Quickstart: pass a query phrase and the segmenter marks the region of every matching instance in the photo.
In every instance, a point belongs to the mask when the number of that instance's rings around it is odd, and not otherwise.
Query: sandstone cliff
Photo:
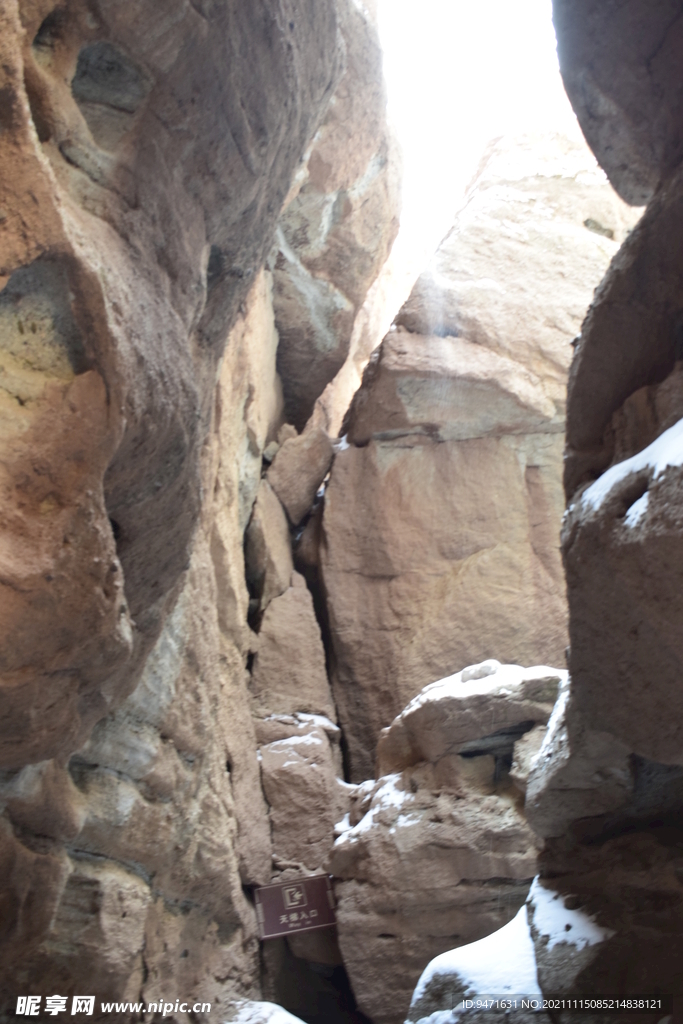
[[[683,925],[681,874],[683,791],[680,691],[681,643],[679,586],[681,451],[680,245],[681,140],[678,67],[682,45],[679,5],[636,1],[622,5],[553,0],[559,55],[566,87],[587,138],[615,188],[630,203],[650,202],[638,226],[628,236],[597,291],[577,339],[569,377],[564,485],[568,505],[561,536],[569,605],[569,678],[555,706],[546,737],[528,776],[525,814],[545,844],[540,856],[541,875],[515,925],[432,962],[415,992],[408,1020],[456,1020],[449,998],[489,991],[514,992],[521,976],[537,993],[678,993]],[[655,1008],[641,1019],[678,1021],[682,1008],[676,999],[672,1017]],[[491,1021],[492,1015],[474,1010],[456,1019]],[[562,1020],[606,1020],[599,1011],[588,1018],[568,1011]],[[523,1022],[530,1018],[520,1011],[509,1018]],[[501,970],[485,970],[498,957]],[[518,956],[506,952],[514,942]]]
[[[259,774],[245,667],[251,645],[241,544],[261,477],[261,453],[281,424],[269,280],[259,275],[294,174],[329,104],[344,63],[336,5],[171,3],[155,9],[133,5],[27,2],[5,4],[0,14],[2,153],[0,341],[2,349],[2,734],[3,994],[89,991],[103,998],[197,997],[212,1002],[215,1013],[237,994],[258,994],[259,966],[254,914],[243,887],[271,877],[270,829]]]
[[[355,780],[371,776],[378,732],[425,683],[494,654],[505,661],[563,663],[566,644],[566,601],[558,540],[563,501],[561,486],[565,383],[575,336],[594,287],[635,217],[614,193],[583,143],[557,137],[500,141],[493,146],[459,216],[370,365],[345,422],[347,448],[337,455],[326,494],[321,557],[334,646],[333,685]]]

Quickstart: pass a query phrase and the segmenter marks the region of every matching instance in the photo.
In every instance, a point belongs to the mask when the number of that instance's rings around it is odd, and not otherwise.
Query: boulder
[[[458,778],[439,779],[433,767],[424,765],[360,784],[351,796],[351,814],[336,827],[339,834],[329,860],[338,901],[337,916],[340,948],[360,1009],[378,1024],[403,1024],[413,988],[429,959],[454,945],[473,941],[511,920],[524,900],[536,868],[537,842],[519,810],[513,790],[494,784],[492,757],[465,759]],[[471,764],[483,760],[482,769]]]
[[[292,525],[297,526],[312,508],[319,488],[330,469],[334,453],[331,442],[324,430],[318,427],[313,427],[298,437],[289,438],[283,443],[267,473],[267,480],[284,507]]]
[[[548,724],[561,682],[566,681],[567,673],[542,666],[528,669],[489,661],[433,683],[424,688],[382,734],[378,746],[378,774],[385,775],[424,761],[434,764],[454,754],[490,754],[500,756],[512,754],[514,742],[535,726]]]
[[[271,601],[264,614],[257,640],[249,688],[253,696],[255,712],[286,714],[300,711],[317,713],[332,718],[336,717],[326,670],[324,649],[311,595],[302,576],[292,573],[292,584],[285,593]]]
[[[289,527],[281,504],[265,478],[261,483],[245,535],[245,556],[246,580],[250,593],[254,596],[260,610],[265,610],[270,602],[285,592],[290,586],[293,564]]]
[[[314,721],[308,723],[306,730],[291,729],[289,735],[262,745],[260,751],[262,784],[269,807],[274,865],[280,869],[294,869],[308,873],[319,870],[329,853],[333,841],[334,823],[345,813],[347,802],[344,787],[337,776],[338,760],[334,755],[328,732]]]

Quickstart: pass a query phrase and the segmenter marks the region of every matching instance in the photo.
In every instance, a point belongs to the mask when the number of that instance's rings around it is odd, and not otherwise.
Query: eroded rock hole
[[[132,127],[138,113],[152,86],[151,77],[118,48],[108,41],[99,41],[84,46],[79,53],[76,71],[71,84],[72,93],[81,110],[93,137],[99,146],[106,150],[113,150]]]
[[[109,42],[99,41],[88,45],[82,48],[79,54],[76,71],[72,83],[72,92],[76,101],[104,104],[129,113],[135,113],[145,98],[150,88],[150,83],[146,74],[120,50]]]
[[[67,381],[86,370],[88,364],[82,337],[72,313],[70,290],[66,267],[58,260],[44,258],[16,271],[0,296],[0,353],[3,365],[3,386],[22,407],[40,395],[48,381]]]

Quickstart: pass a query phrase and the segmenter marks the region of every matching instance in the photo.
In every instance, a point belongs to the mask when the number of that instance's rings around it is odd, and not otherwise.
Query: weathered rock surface
[[[279,13],[227,3],[200,13],[180,1],[155,12],[115,4],[93,14],[83,2],[56,9],[50,3],[4,4],[1,27],[3,118],[1,257],[3,382],[3,509],[2,632],[14,641],[3,645],[3,764],[12,767],[68,754],[82,743],[95,722],[132,691],[188,558],[199,509],[199,457],[212,412],[216,365],[230,326],[268,247],[293,171],[330,98],[338,68],[335,7],[314,10],[300,0],[290,0]]]
[[[258,281],[232,334],[223,365],[211,443],[204,450],[203,481],[206,500],[192,557],[177,603],[148,659],[140,684],[120,708],[98,723],[89,741],[65,768],[53,760],[3,774],[1,796],[5,814],[2,826],[8,943],[3,948],[2,992],[15,996],[18,979],[28,993],[87,988],[100,998],[207,1001],[218,1013],[235,995],[258,996],[258,946],[254,913],[241,887],[271,880],[270,823],[261,787],[244,661],[252,638],[246,624],[248,599],[242,566],[242,537],[259,484],[261,451],[276,427],[275,350],[265,277]]]
[[[453,676],[428,685],[383,732],[378,747],[379,774],[384,775],[424,761],[434,764],[455,754],[499,754],[504,751],[512,752],[514,741],[536,725],[547,725],[561,682],[566,681],[567,673],[544,667],[502,666],[494,660],[476,666],[472,666]]]
[[[564,84],[586,138],[619,194],[628,202],[637,205],[647,203],[683,156],[683,124],[680,102],[680,81],[678,66],[683,40],[679,5],[672,0],[640,0],[611,7],[597,0],[553,0],[553,14],[558,41],[558,52]]]
[[[270,468],[267,473],[267,480],[283,505],[291,522],[295,526],[299,524],[312,507],[318,490],[330,468],[334,454],[331,441],[325,431],[319,427],[314,426],[297,437],[288,438],[280,447]]]
[[[378,733],[425,684],[496,651],[508,663],[561,663],[566,645],[566,603],[558,540],[563,504],[561,485],[565,379],[573,339],[594,287],[635,215],[617,198],[585,147],[569,139],[503,141],[495,146],[454,227],[435,257],[433,268],[421,277],[357,392],[344,427],[350,447],[338,453],[326,493],[321,560],[334,646],[333,687],[348,746],[353,779],[371,775]]]
[[[387,127],[381,53],[374,16],[369,8],[347,0],[338,3],[341,32],[345,43],[346,69],[324,121],[315,138],[295,191],[279,222],[275,247],[269,258],[275,281],[274,303],[280,340],[278,367],[282,378],[287,419],[301,430],[311,414],[315,401],[345,362],[356,319],[369,289],[387,258],[398,229],[399,196],[397,151]]]
[[[271,602],[265,612],[258,637],[250,684],[250,690],[254,699],[254,713],[259,715],[275,713],[313,712],[332,718],[336,718],[326,670],[324,649],[311,595],[302,576],[293,572],[291,588]]]
[[[459,337],[515,362],[517,370],[535,390],[538,402],[549,399],[554,403],[561,421],[566,391],[566,376],[572,353],[569,344],[578,332],[596,285],[639,215],[624,204],[609,186],[586,146],[578,139],[534,135],[505,138],[495,144],[452,229],[396,319],[396,323],[421,336]]]
[[[417,978],[431,956],[478,939],[509,921],[523,902],[536,869],[539,843],[522,814],[520,792],[509,776],[515,741],[548,719],[558,684],[567,674],[553,669],[503,666],[491,659],[424,688],[384,733],[379,750],[380,778],[348,788],[349,814],[336,826],[337,838],[329,860],[338,899],[339,944],[361,1009],[380,1024],[402,1024]]]
[[[338,734],[330,739],[329,730],[313,720],[305,729],[288,729],[289,734],[260,746],[262,784],[269,807],[274,863],[279,868],[294,868],[308,872],[319,870],[329,854],[336,821],[345,813],[348,802],[344,785],[339,781]]]
[[[360,1008],[377,1024],[402,1024],[413,988],[428,959],[450,947],[477,939],[508,921],[523,902],[536,867],[537,841],[518,810],[516,798],[493,784],[493,758],[485,757],[461,760],[461,770],[452,767],[448,778],[438,777],[433,767],[425,765],[359,785],[348,824],[334,845],[330,860],[338,901],[337,915],[340,947]]]
[[[518,446],[516,440],[489,438],[435,444],[420,438],[404,438],[400,443],[376,441],[338,453],[326,493],[321,558],[334,646],[332,677],[336,703],[347,740],[354,780],[373,775],[378,734],[424,685],[453,671],[458,665],[485,659],[492,649],[501,650],[505,661],[534,661],[537,654],[554,653],[559,661],[564,651],[562,576],[547,519],[560,519],[559,469],[561,462],[561,437],[543,434]],[[532,513],[541,522],[536,538],[530,524]],[[546,559],[550,572],[535,552],[534,544]],[[554,486],[548,495],[544,477]],[[519,448],[525,459],[520,469]]]

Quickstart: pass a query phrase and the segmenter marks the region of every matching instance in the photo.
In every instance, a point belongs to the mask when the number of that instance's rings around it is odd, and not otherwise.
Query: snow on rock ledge
[[[555,959],[562,959],[564,978],[553,976],[554,992],[568,991],[578,972],[592,957],[591,948],[602,944],[614,935],[613,931],[599,926],[592,917],[581,910],[568,907],[572,899],[552,890],[536,878],[530,890],[526,905],[521,907],[515,918],[502,928],[478,941],[440,955],[427,966],[415,989],[405,1024],[454,1024],[461,1020],[494,1020],[502,1017],[520,1022],[546,1020],[545,1015],[518,1008],[507,1014],[462,1007],[462,1001],[488,997],[541,996],[544,990],[545,963],[550,952],[556,950]]]
[[[520,810],[526,770],[515,744],[532,731],[537,746],[560,685],[566,683],[566,672],[541,666],[529,669],[488,660],[430,685],[410,702],[382,739],[380,757],[383,776],[349,788],[350,810],[337,825],[329,868],[335,878],[339,943],[359,1006],[377,1024],[398,1024],[403,1020],[413,985],[431,956],[476,940],[511,921],[526,897],[531,879],[537,872],[537,840]],[[519,779],[508,771],[514,761]]]
[[[526,668],[516,665],[502,665],[493,659],[427,685],[382,733],[378,747],[378,759],[380,775],[399,770],[422,761],[437,762],[443,757],[454,754],[493,751],[508,744],[512,749],[513,741],[536,725],[548,722],[560,686],[566,679],[567,671],[543,666]]]

